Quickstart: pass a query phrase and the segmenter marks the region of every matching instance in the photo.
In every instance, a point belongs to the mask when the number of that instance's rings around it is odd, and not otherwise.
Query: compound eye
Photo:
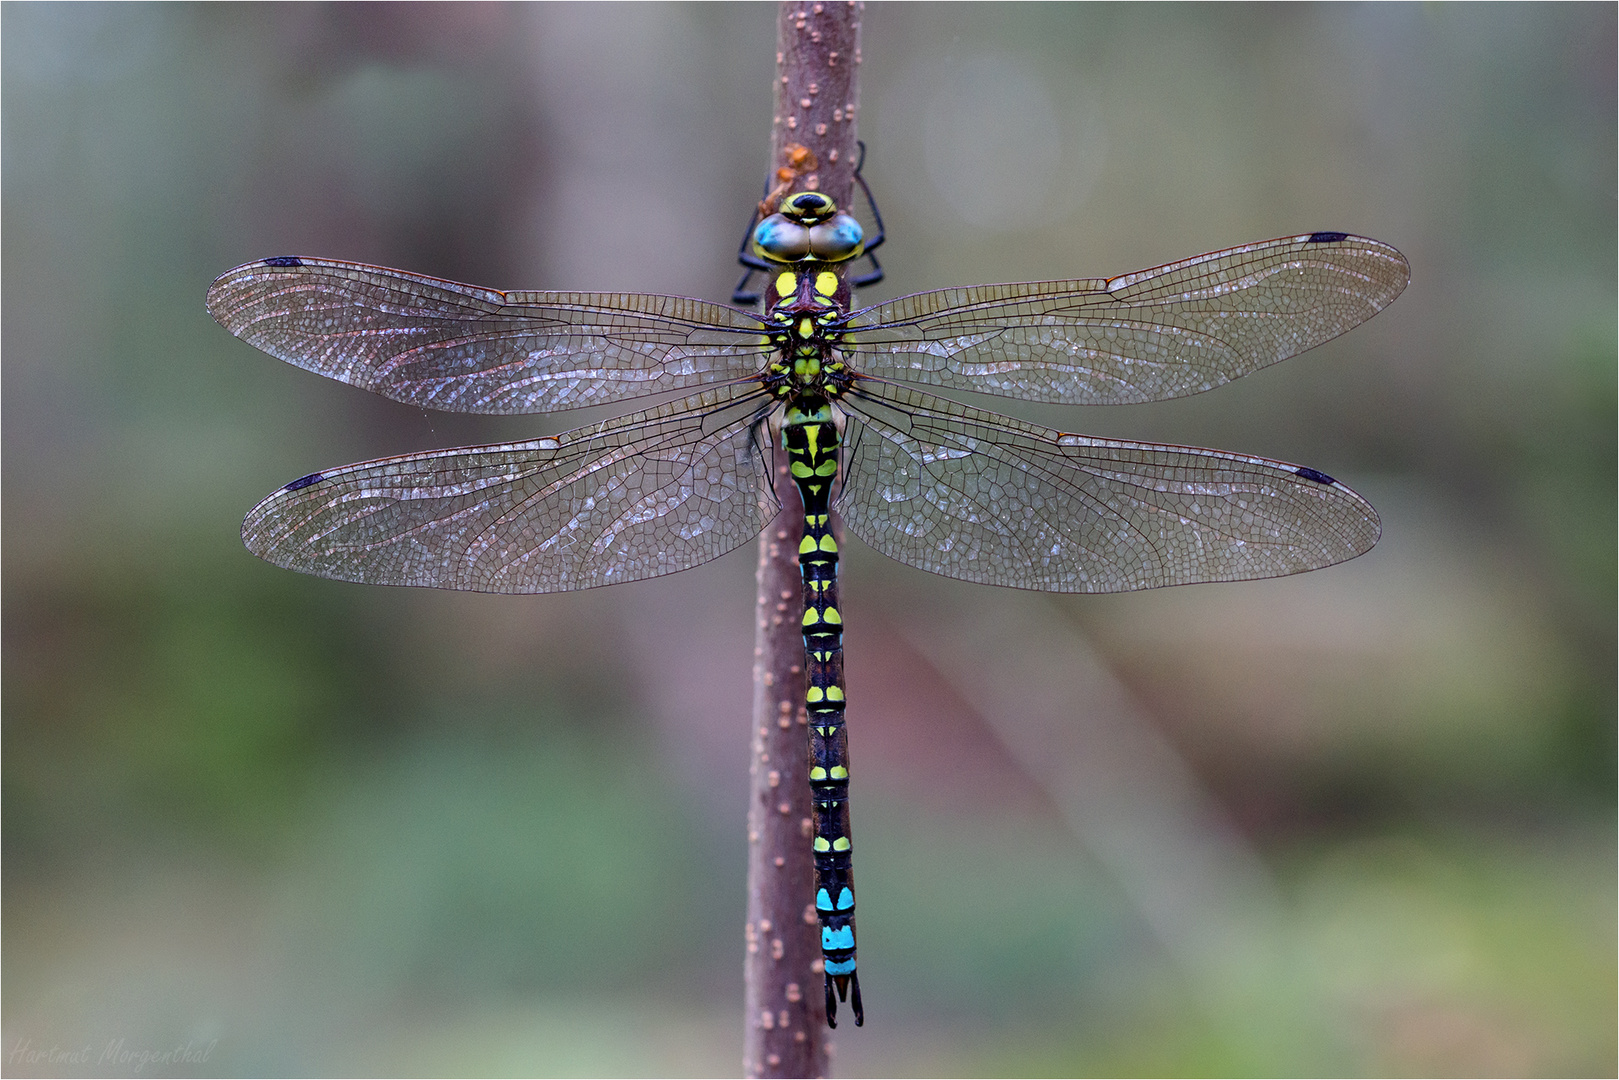
[[[810,191],[798,193],[788,198],[783,205],[783,212],[791,215],[796,218],[814,221],[827,217],[837,211],[834,203],[829,197],[817,192]]]
[[[864,245],[863,229],[855,218],[846,213],[839,212],[829,220],[809,229],[809,250],[814,259],[830,262],[843,261],[857,256],[862,253]]]
[[[763,219],[755,229],[752,246],[755,254],[772,262],[787,263],[803,260],[808,256],[811,248],[810,229],[780,214],[776,214]]]

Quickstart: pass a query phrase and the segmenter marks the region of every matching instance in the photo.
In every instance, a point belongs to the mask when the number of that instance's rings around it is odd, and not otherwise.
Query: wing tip
[[[266,267],[279,269],[304,267],[306,263],[303,258],[295,256],[272,256],[243,264],[228,270],[213,280],[206,293],[205,306],[210,315],[232,334],[238,334],[238,328],[231,317],[231,313],[223,304],[224,298],[242,274],[255,274]]]
[[[1403,253],[1393,246],[1382,241],[1348,232],[1332,230],[1315,231],[1299,238],[1305,244],[1338,244],[1348,242],[1352,245],[1364,245],[1374,249],[1401,266],[1404,272],[1395,286],[1376,308],[1379,312],[1390,304],[1404,291],[1410,281],[1410,263]]]
[[[1359,535],[1346,538],[1348,549],[1353,553],[1345,558],[1353,558],[1371,549],[1381,537],[1381,520],[1374,507],[1355,491],[1328,474],[1306,466],[1288,465],[1287,469],[1296,477],[1324,487],[1334,488],[1350,497],[1359,504],[1367,530]]]
[[[310,487],[326,478],[326,473],[316,472],[301,477],[282,486],[261,500],[248,511],[243,520],[240,533],[243,544],[251,554],[275,565],[291,569],[286,559],[277,555],[278,542],[274,525],[278,508],[286,495]]]

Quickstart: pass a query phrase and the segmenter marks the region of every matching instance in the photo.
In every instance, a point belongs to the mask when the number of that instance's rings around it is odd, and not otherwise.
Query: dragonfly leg
[[[755,272],[767,272],[772,268],[770,263],[752,254],[748,248],[757,214],[755,213],[750,219],[738,251],[738,263],[744,267],[744,273],[733,290],[732,302],[739,305],[750,306],[758,303],[762,294],[749,288],[749,283]]]
[[[771,270],[771,264],[751,252],[750,243],[755,223],[759,220],[760,212],[757,208],[750,215],[750,219],[745,228],[738,249],[738,263],[744,267],[744,273],[733,290],[732,302],[739,305],[750,306],[759,302],[762,293],[752,291],[748,287],[750,280],[755,272],[765,272]],[[770,189],[768,181],[764,187],[767,197]]]
[[[881,282],[885,275],[882,267],[872,252],[868,249],[864,254],[871,264],[872,270],[865,274],[854,278],[850,282],[851,288],[861,288]]]
[[[851,287],[859,288],[879,283],[884,277],[884,271],[872,251],[883,243],[886,237],[884,224],[874,198],[862,172],[867,148],[862,140],[857,143],[860,154],[853,177],[864,193],[875,224],[875,235],[866,241],[864,254],[871,264],[871,270],[851,281]]]
[[[734,289],[731,299],[734,304],[750,307],[758,303],[761,297],[761,293],[748,288],[750,280],[755,272],[768,269],[766,266],[754,266],[739,257],[739,260],[746,268]]]

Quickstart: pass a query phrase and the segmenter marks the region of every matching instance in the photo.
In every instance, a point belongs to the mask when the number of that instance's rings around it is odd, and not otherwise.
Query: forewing
[[[242,536],[250,551],[279,566],[323,577],[367,583],[506,593],[559,592],[654,577],[693,567],[728,552],[757,535],[777,511],[757,421],[770,403],[755,389],[727,388],[546,439],[416,454],[348,466],[296,480],[262,501],[247,515]]]
[[[219,277],[208,290],[207,309],[230,333],[291,364],[413,405],[454,412],[511,414],[574,408],[747,377],[761,369],[766,352],[760,319],[740,310],[693,299],[659,295],[497,291],[384,268],[331,260],[280,258],[246,264]]]
[[[847,415],[845,481],[836,507],[850,530],[873,547],[898,561],[955,579],[1053,592],[1115,592],[1197,582],[1229,581],[1289,575],[1341,562],[1367,551],[1379,538],[1379,518],[1366,500],[1324,474],[1276,461],[1189,447],[1095,439],[1045,429],[896,386],[865,381],[842,403]]]
[[[1398,250],[1377,241],[1341,233],[1316,233],[1238,247],[1115,278],[963,287],[912,295],[856,313],[849,321],[853,367],[864,374],[939,387],[1065,404],[1121,404],[1167,399],[1201,392],[1319,345],[1366,321],[1394,300],[1409,281],[1409,266]]]

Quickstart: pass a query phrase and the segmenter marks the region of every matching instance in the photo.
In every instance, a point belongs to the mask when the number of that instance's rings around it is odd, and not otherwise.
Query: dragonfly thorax
[[[808,262],[792,269],[783,269],[770,283],[768,320],[772,328],[768,336],[776,354],[766,372],[767,381],[779,398],[795,398],[806,395],[840,396],[852,381],[852,373],[841,358],[842,334],[839,328],[847,312],[849,290],[841,275],[824,263]]]

